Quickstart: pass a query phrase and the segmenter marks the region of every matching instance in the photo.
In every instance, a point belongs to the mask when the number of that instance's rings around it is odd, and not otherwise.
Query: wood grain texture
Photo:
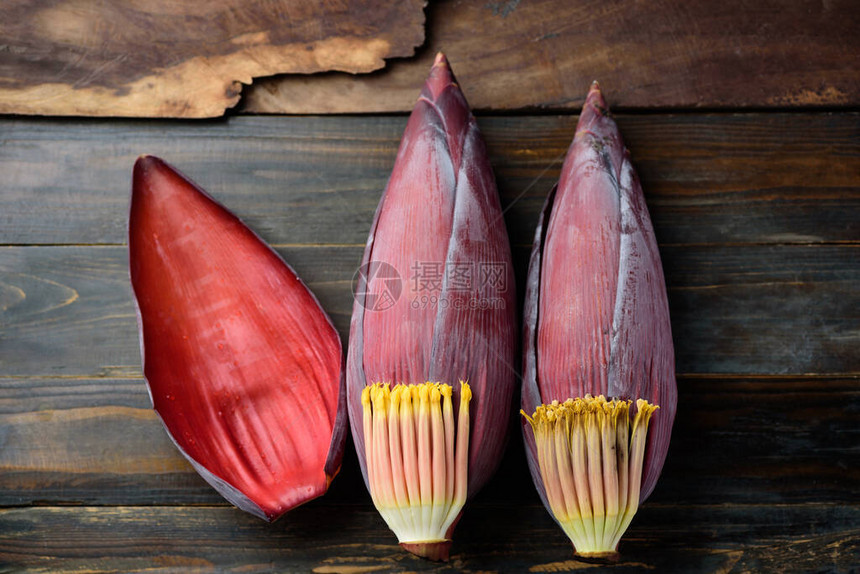
[[[271,526],[233,509],[173,507],[65,508],[29,508],[0,510],[0,560],[12,568],[30,568],[40,571],[141,571],[150,569],[207,571],[352,573],[375,572],[562,572],[575,570],[600,571],[602,567],[573,561],[571,545],[541,506],[475,505],[467,509],[457,531],[450,564],[431,563],[401,551],[396,540],[373,509],[363,505],[336,506],[317,500],[297,509]],[[860,507],[853,505],[799,505],[787,506],[741,505],[645,505],[637,515],[621,547],[622,561],[611,572],[723,572],[786,571],[851,572],[860,547]],[[328,532],[338,532],[336,539],[323,537]]]
[[[748,374],[799,373],[860,373],[860,356],[855,352],[860,342],[860,292],[855,288],[860,280],[860,245],[670,246],[662,248],[679,373],[744,373]],[[0,376],[19,375],[60,376],[136,376],[140,371],[137,328],[128,281],[126,248],[118,246],[72,246],[64,247],[0,247]],[[351,284],[363,250],[363,246],[284,246],[277,248],[317,296],[345,340],[352,309]],[[515,249],[515,270],[521,285],[528,259],[528,247]],[[404,278],[404,296],[412,296],[409,278]]]
[[[1,120],[0,172],[3,178],[0,244],[115,244],[124,243],[131,169],[136,156],[147,153],[164,157],[209,191],[269,240],[276,243],[364,244],[379,198],[389,176],[406,119],[401,117],[235,117],[225,121],[198,123],[180,122]],[[758,114],[620,115],[619,124],[643,183],[656,232],[662,244],[860,242],[860,113],[815,114]],[[567,116],[479,117],[496,175],[512,243],[530,245],[539,211],[558,174],[575,128],[576,117]]]
[[[304,74],[328,70],[358,73],[382,68],[385,58],[412,56],[414,48],[424,41],[424,0],[411,0],[395,3],[365,0],[305,2],[298,0],[253,1],[223,0],[219,2],[187,3],[154,0],[96,3],[77,0],[44,0],[6,3],[0,29],[0,113],[62,115],[164,117],[218,117],[237,102],[243,87],[256,77],[288,72]]]
[[[679,380],[679,410],[667,464],[650,502],[662,505],[860,503],[860,453],[855,447],[860,436],[855,420],[860,412],[860,378],[797,377],[686,377]],[[0,506],[37,504],[148,505],[228,504],[195,473],[169,440],[152,408],[142,379],[28,378],[0,378],[0,425],[3,447],[0,451]],[[515,431],[499,472],[479,497],[479,503],[517,505],[540,504],[527,470],[520,434]],[[350,443],[343,468],[324,500],[340,504],[371,504]]]
[[[358,78],[335,73],[309,77],[291,76],[267,79],[252,86],[242,104],[245,111],[271,113],[338,113],[403,111],[411,109],[437,50],[446,51],[470,104],[478,110],[579,109],[593,79],[599,79],[613,108],[708,107],[774,107],[856,105],[860,102],[860,71],[855,62],[860,46],[860,12],[851,0],[824,2],[801,0],[795,2],[731,0],[661,0],[656,2],[528,0],[449,0],[431,3],[428,15],[428,42],[417,58],[395,63],[382,72]]]

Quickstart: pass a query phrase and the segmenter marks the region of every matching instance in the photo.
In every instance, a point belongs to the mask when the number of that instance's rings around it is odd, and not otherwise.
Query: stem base
[[[618,562],[620,558],[620,553],[616,551],[592,552],[584,552],[580,553],[575,551],[574,556],[577,560],[588,563],[597,564],[614,564]]]
[[[444,540],[442,541],[414,542],[403,542],[399,545],[409,552],[420,557],[433,561],[442,562],[448,562],[450,554],[451,540]]]

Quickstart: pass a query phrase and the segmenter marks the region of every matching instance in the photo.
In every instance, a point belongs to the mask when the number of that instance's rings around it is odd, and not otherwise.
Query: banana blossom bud
[[[665,284],[658,250],[641,186],[596,81],[589,92],[556,189],[550,193],[539,222],[530,263],[524,312],[524,365],[522,399],[522,426],[532,478],[546,507],[572,540],[578,557],[617,560],[617,544],[640,504],[653,490],[666,457],[677,400],[673,349]]]
[[[477,125],[443,55],[439,54],[408,122],[392,173],[378,208],[358,275],[347,363],[347,393],[352,433],[365,481],[377,508],[404,548],[420,556],[443,561],[448,558],[452,532],[467,499],[480,489],[497,469],[506,442],[515,380],[513,365],[516,342],[514,282],[510,250],[493,175]]]

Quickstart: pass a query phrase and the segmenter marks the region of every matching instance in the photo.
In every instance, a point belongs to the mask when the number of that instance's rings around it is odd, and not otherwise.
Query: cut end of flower
[[[368,480],[374,504],[403,547],[414,554],[434,560],[446,560],[450,543],[450,533],[466,501],[468,478],[468,458],[470,425],[469,414],[470,388],[467,382],[461,382],[459,412],[456,426],[452,401],[453,391],[451,385],[429,382],[416,385],[399,384],[394,386],[378,383],[365,387],[362,393],[363,423]]]
[[[630,401],[588,396],[539,406],[531,416],[521,411],[533,429],[540,471],[552,513],[574,545],[576,556],[588,560],[612,561],[613,554],[617,558],[617,546],[638,508],[647,431],[651,415],[659,407],[641,399],[636,400],[637,409],[631,425]]]
[[[433,561],[442,562],[449,560],[452,541],[448,540],[433,542],[407,543],[400,543],[400,546],[409,552],[420,557]]]
[[[581,561],[596,564],[616,564],[620,559],[620,553],[616,551],[610,552],[599,552],[583,553],[575,552],[574,556]]]

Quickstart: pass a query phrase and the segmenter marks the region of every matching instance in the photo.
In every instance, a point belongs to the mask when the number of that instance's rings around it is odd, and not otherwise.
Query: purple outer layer
[[[407,331],[433,333],[416,344],[427,353],[421,357],[409,356],[412,340],[405,338],[404,349],[392,344],[392,340],[365,340],[367,313],[393,313],[397,310],[367,311],[364,300],[355,299],[347,360],[347,394],[352,434],[366,485],[367,479],[360,394],[366,385],[379,381],[395,383],[446,382],[454,387],[455,420],[459,406],[459,380],[469,381],[472,391],[468,493],[470,498],[486,483],[498,467],[507,441],[516,377],[516,303],[513,270],[510,250],[494,177],[480,132],[443,55],[439,55],[407,125],[392,175],[376,211],[361,266],[375,260],[375,246],[444,242],[446,266],[454,262],[504,262],[507,289],[501,293],[478,289],[464,294],[451,289],[446,276],[440,296],[451,301],[465,297],[499,296],[504,302],[501,310],[457,310],[451,305],[439,309],[428,325],[418,313],[403,312],[398,316]],[[380,219],[387,201],[419,209],[428,204],[448,206],[451,226],[427,237],[407,238],[402,220],[380,230]],[[429,132],[435,139],[435,149],[453,172],[453,188],[438,187],[439,182],[415,181],[408,168],[414,148]],[[373,292],[374,283],[360,273],[356,293]],[[401,269],[396,265],[406,287],[409,269]],[[405,263],[411,254],[405,253],[400,260]],[[391,194],[399,194],[394,202]]]
[[[652,418],[646,450],[641,501],[645,500],[654,489],[666,457],[677,401],[671,333],[664,279],[657,246],[641,187],[630,162],[627,150],[622,151],[620,135],[595,82],[586,101],[574,139],[562,170],[562,180],[549,194],[538,222],[528,273],[524,309],[524,321],[522,409],[530,414],[541,404],[590,394],[631,399],[643,398],[661,407]],[[577,190],[578,181],[564,179],[576,163],[589,161],[607,172],[605,191],[615,195],[616,214],[598,213],[592,217],[617,217],[613,224],[620,230],[618,273],[612,318],[608,361],[606,366],[593,366],[594,378],[571,375],[570,379],[542,385],[539,379],[539,364],[541,353],[538,342],[542,265],[550,220],[560,201],[571,201]],[[531,475],[544,504],[549,509],[546,494],[540,474],[533,431],[524,418],[521,423]],[[579,338],[586,342],[590,336],[577,329],[577,324],[569,324],[566,332],[554,336]],[[561,196],[560,187],[564,187],[567,195]]]

